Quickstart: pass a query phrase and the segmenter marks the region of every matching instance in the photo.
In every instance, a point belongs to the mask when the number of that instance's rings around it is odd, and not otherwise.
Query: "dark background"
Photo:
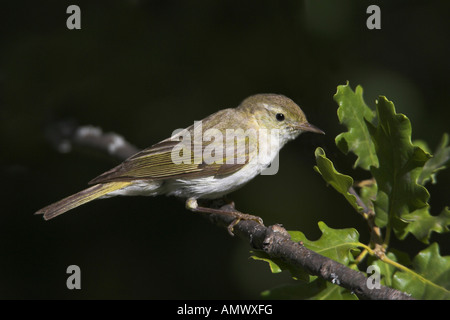
[[[271,92],[285,94],[301,105],[311,122],[326,131],[326,136],[305,134],[284,148],[280,157],[280,170],[276,176],[260,176],[231,196],[243,212],[261,215],[267,225],[281,222],[287,229],[304,231],[311,240],[320,237],[317,221],[324,221],[332,228],[354,227],[360,232],[362,241],[368,241],[367,226],[342,197],[329,187],[313,169],[315,147],[322,146],[339,170],[361,180],[367,177],[366,171],[352,171],[353,156],[343,156],[334,145],[334,137],[345,129],[338,122],[333,96],[337,86],[349,80],[352,87],[362,84],[366,101],[372,108],[377,95],[385,95],[396,104],[397,111],[406,114],[412,121],[414,139],[424,139],[434,149],[445,131],[449,131],[449,76],[450,2],[446,1],[208,1],[180,2],[158,1],[56,1],[3,1],[0,5],[0,175],[1,182],[0,263],[0,298],[114,298],[163,299],[258,298],[261,291],[291,281],[288,274],[271,275],[265,263],[249,260],[249,245],[199,216],[185,210],[183,203],[171,198],[121,197],[93,202],[47,223],[33,213],[38,209],[85,187],[89,180],[118,163],[113,159],[84,149],[64,154],[54,149],[45,133],[52,124],[68,119],[82,125],[91,124],[120,134],[142,149],[169,136],[174,129],[185,127],[222,108],[237,106],[242,99],[254,93]],[[432,211],[437,215],[448,202],[449,169],[438,176],[439,184],[430,186]],[[66,268],[73,263],[81,267],[82,290],[69,291],[66,287]],[[368,30],[366,9],[372,3],[381,7],[382,30]],[[81,30],[68,30],[66,8],[71,3],[81,7]],[[393,240],[392,245],[413,254],[426,247],[410,235],[404,243]],[[448,235],[434,235],[432,241],[441,241],[441,254],[450,254]]]

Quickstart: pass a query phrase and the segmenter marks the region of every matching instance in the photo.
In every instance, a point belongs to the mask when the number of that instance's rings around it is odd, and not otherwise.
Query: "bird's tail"
[[[45,220],[51,219],[65,212],[98,198],[116,190],[123,188],[131,184],[131,182],[109,182],[111,183],[98,184],[77,193],[63,199],[57,202],[38,210],[35,214],[43,214]]]

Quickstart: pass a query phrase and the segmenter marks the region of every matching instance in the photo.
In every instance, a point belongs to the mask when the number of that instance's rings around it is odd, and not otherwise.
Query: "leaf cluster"
[[[438,215],[432,214],[429,203],[430,195],[426,187],[427,183],[437,183],[437,173],[446,168],[450,162],[449,134],[444,134],[439,144],[432,154],[424,141],[411,141],[412,128],[407,116],[396,112],[394,104],[382,95],[376,101],[374,110],[368,107],[363,98],[363,89],[359,85],[354,92],[348,84],[339,86],[334,98],[339,107],[337,111],[339,122],[346,127],[347,131],[339,134],[335,140],[337,147],[345,154],[353,153],[356,157],[354,168],[359,168],[367,172],[367,180],[356,182],[350,175],[339,172],[321,147],[315,150],[316,164],[314,168],[326,182],[345,198],[353,209],[367,221],[371,235],[369,243],[364,244],[359,241],[359,233],[354,228],[342,229],[332,229],[322,222],[318,224],[323,235],[316,241],[309,241],[301,231],[290,231],[293,241],[301,241],[308,248],[354,269],[365,272],[363,266],[376,265],[381,274],[381,283],[409,294],[418,299],[450,299],[450,256],[441,256],[438,243],[430,243],[430,238],[433,232],[444,233],[449,231],[450,221],[450,211],[448,207],[441,208]],[[285,286],[266,291],[262,295],[272,298],[332,299],[356,299],[353,294],[336,285],[308,275],[303,271],[295,270],[279,261],[274,261],[260,252],[255,252],[253,258],[269,262],[272,272],[290,271],[295,279],[304,280],[295,285]],[[391,236],[403,240],[410,234],[429,246],[417,253],[412,259],[405,253],[390,247]]]

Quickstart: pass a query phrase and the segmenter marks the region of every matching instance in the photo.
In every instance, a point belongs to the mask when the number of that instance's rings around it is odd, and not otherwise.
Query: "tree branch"
[[[86,148],[101,152],[109,155],[121,161],[123,161],[132,155],[140,151],[137,147],[126,141],[122,136],[115,133],[104,133],[101,128],[90,125],[82,126],[78,126],[74,121],[68,120],[59,122],[47,128],[46,133],[47,138],[50,142],[59,152],[66,153],[70,152],[73,146],[77,147]]]
[[[384,286],[378,289],[369,289],[367,285],[367,278],[364,273],[349,268],[333,260],[323,256],[305,247],[300,243],[293,242],[288,233],[280,224],[267,227],[251,220],[242,220],[234,226],[234,233],[247,240],[252,248],[263,251],[272,258],[278,258],[292,266],[305,269],[309,273],[347,289],[354,293],[361,299],[412,300],[412,297],[400,291]],[[122,161],[140,150],[132,145],[116,133],[103,133],[101,129],[91,126],[78,127],[71,122],[61,122],[47,130],[47,137],[60,152],[70,152],[72,145],[94,149],[108,154]],[[215,224],[227,228],[235,218],[222,214],[203,214]],[[228,204],[221,207],[222,210],[236,211],[232,205]]]
[[[400,291],[381,285],[379,289],[369,289],[367,282],[368,278],[361,272],[349,268],[333,260],[323,256],[305,247],[300,243],[293,242],[288,233],[282,226],[276,225],[265,227],[252,220],[240,221],[234,228],[234,233],[249,241],[252,248],[263,251],[272,258],[280,258],[286,263],[295,267],[304,269],[309,273],[316,276],[345,288],[354,293],[361,299],[382,300],[413,300],[412,297]],[[226,227],[232,222],[233,218],[225,215],[215,214],[211,214],[210,218],[213,223]],[[226,206],[220,209],[227,210]],[[229,207],[228,210],[236,210]]]

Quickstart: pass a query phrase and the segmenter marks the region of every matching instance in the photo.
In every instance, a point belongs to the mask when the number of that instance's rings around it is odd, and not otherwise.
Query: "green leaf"
[[[424,207],[413,212],[413,213],[401,216],[403,219],[409,222],[403,232],[399,237],[402,239],[404,237],[410,232],[419,240],[427,244],[429,243],[429,238],[432,232],[443,233],[449,231],[450,221],[450,211],[448,207],[444,208],[442,212],[438,216],[434,216],[430,215],[428,208]]]
[[[384,97],[380,97],[377,102],[377,108],[378,123],[377,127],[367,124],[372,137],[379,162],[379,168],[372,167],[371,171],[376,180],[378,187],[378,191],[374,206],[376,215],[375,222],[379,227],[383,227],[390,223],[396,233],[403,235],[407,224],[404,216],[414,212],[419,209],[428,207],[429,194],[426,188],[416,183],[424,165],[431,156],[411,143],[411,125],[409,120],[404,114],[396,114],[394,104]]]
[[[392,286],[393,276],[396,269],[395,267],[382,261],[378,259],[375,259],[372,264],[377,266],[380,270],[381,277],[381,284],[387,286],[391,287]],[[389,252],[387,255],[391,260],[396,261],[398,261],[393,253]]]
[[[359,236],[358,232],[353,228],[343,229],[334,229],[330,228],[323,222],[319,222],[318,225],[323,235],[318,240],[314,241],[308,240],[302,232],[298,231],[288,231],[291,237],[291,240],[295,242],[302,242],[305,247],[318,253],[324,256],[332,259],[345,265],[349,266],[354,260],[352,252],[358,253],[359,251],[358,247],[360,243],[358,240]],[[251,258],[255,260],[263,261],[268,263],[272,273],[278,273],[287,270],[290,272],[294,279],[301,280],[307,282],[313,281],[311,280],[316,278],[309,275],[306,271],[301,268],[297,268],[285,263],[280,259],[271,257],[262,251],[253,251]],[[354,263],[351,268],[355,268]]]
[[[278,260],[280,259],[269,258],[269,256],[263,252],[261,251],[251,251],[252,255],[250,257],[251,259],[261,261],[267,262],[272,273],[281,273],[283,270],[284,266],[282,262],[283,261],[277,261],[277,263],[273,260]]]
[[[377,185],[375,181],[371,182],[373,183],[368,183],[361,187],[359,193],[361,200],[365,203],[367,207],[373,210],[373,202],[374,200],[375,202],[378,189]]]
[[[329,227],[322,221],[317,224],[322,233],[321,237],[315,241],[308,240],[302,232],[298,231],[288,231],[291,236],[292,241],[298,242],[302,242],[305,247],[327,257],[348,266],[354,261],[354,258],[352,252],[359,252],[359,233],[354,228],[340,229],[333,229]]]
[[[420,148],[426,152],[431,154],[431,151],[427,143],[425,142],[427,141],[421,140],[415,140],[414,139],[413,144],[416,146]]]
[[[289,299],[291,300],[295,299],[302,300],[308,299],[311,300],[357,300],[356,296],[345,289],[319,278],[309,283],[299,283],[295,285],[285,285],[269,290],[262,292],[262,297],[266,299],[281,299],[285,300]]]
[[[347,84],[338,86],[337,92],[334,96],[334,100],[338,103],[339,107],[337,112],[340,123],[345,125],[348,129],[348,132],[342,133],[337,136],[335,140],[339,149],[346,154],[350,151],[354,153],[357,157],[353,167],[358,166],[368,171],[372,165],[378,167],[378,160],[372,140],[367,127],[366,122],[371,122],[374,117],[373,111],[366,105],[363,99],[363,90],[361,86],[357,86],[354,93],[347,82]]]
[[[373,264],[379,267],[381,276],[381,284],[391,287],[393,286],[393,277],[396,271],[397,271],[396,267],[379,259],[374,257],[369,257],[369,264]],[[395,249],[391,249],[386,255],[391,260],[395,262],[399,263],[403,265],[410,265],[411,263],[409,256],[405,253]]]
[[[439,247],[437,243],[435,243],[419,253],[413,260],[413,266],[414,270],[417,274],[405,271],[398,271],[394,274],[393,281],[393,287],[409,294],[418,299],[450,299],[450,256],[442,257],[439,252]]]
[[[271,257],[262,251],[253,251],[251,257],[253,260],[257,260],[267,262],[269,266],[272,273],[280,273],[284,270],[289,271],[294,279],[309,282],[311,277],[306,271],[301,268],[295,268],[294,266],[287,264],[280,259]]]
[[[321,174],[324,180],[345,197],[350,204],[359,212],[363,212],[363,208],[359,206],[354,195],[348,192],[349,188],[353,186],[353,180],[350,176],[339,173],[334,167],[332,161],[327,158],[325,153],[323,149],[319,147],[316,149],[315,154],[317,164],[314,168],[317,172]]]
[[[425,185],[430,179],[434,185],[436,182],[436,173],[441,170],[445,169],[450,162],[450,155],[449,136],[446,132],[442,138],[432,158],[428,160],[425,164],[421,173],[418,179],[418,184]]]

